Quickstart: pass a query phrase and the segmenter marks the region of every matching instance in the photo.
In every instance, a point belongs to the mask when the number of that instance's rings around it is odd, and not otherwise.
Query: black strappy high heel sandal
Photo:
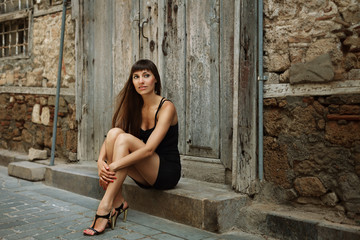
[[[124,223],[125,221],[126,223],[127,213],[129,206],[127,206],[124,210],[123,206],[124,208],[124,202],[117,208],[115,208],[115,212],[111,217],[111,229],[113,230],[115,227],[117,218],[122,214],[120,213],[124,213],[123,219]]]
[[[110,217],[110,213],[106,215],[97,215],[96,213],[95,218],[93,225],[85,230],[84,230],[83,234],[89,236],[99,235],[103,233],[104,233],[105,229],[104,230],[100,232],[95,229],[94,228],[95,225],[98,218],[100,218],[109,219]],[[87,230],[91,230],[95,233],[91,235],[92,234],[88,234],[84,232]]]

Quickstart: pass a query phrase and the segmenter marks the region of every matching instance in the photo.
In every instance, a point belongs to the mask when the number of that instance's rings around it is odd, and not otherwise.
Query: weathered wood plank
[[[219,12],[219,1],[213,0],[211,1],[187,1],[186,8],[186,15],[187,19],[186,23],[187,43],[187,82],[186,86],[187,92],[186,129],[187,143],[187,154],[191,155],[218,158],[219,154],[219,83],[219,23],[220,19]]]
[[[226,168],[231,169],[232,163],[232,126],[233,90],[232,86],[234,79],[234,1],[228,1],[221,1],[220,10],[220,140],[220,157],[222,162]]]
[[[159,48],[159,61],[158,65],[162,80],[162,87],[163,91],[162,95],[173,101],[176,107],[179,121],[179,150],[181,154],[185,154],[186,140],[185,132],[186,100],[185,96],[186,92],[186,48],[185,19],[186,13],[185,2],[182,0],[177,0],[173,1],[166,1],[166,4],[159,4],[159,6],[163,6],[163,9],[159,9],[159,20],[163,14],[164,15],[163,20],[158,22],[163,24],[159,28],[159,36],[163,36],[159,40],[160,47]]]
[[[0,86],[0,93],[7,93],[26,94],[45,95],[56,95],[56,88],[33,87],[29,87],[23,88],[25,87],[11,86]],[[61,88],[60,91],[60,95],[63,96],[75,96],[75,89],[73,88]]]
[[[6,21],[9,20],[13,20],[27,17],[29,16],[29,12],[26,8],[26,10],[22,10],[14,12],[7,13],[1,14],[0,15],[0,22]]]
[[[94,85],[94,130],[94,158],[98,156],[105,136],[111,127],[111,121],[113,105],[113,91],[112,87],[113,79],[112,57],[113,51],[112,45],[113,35],[112,37],[113,29],[113,18],[112,11],[114,3],[112,0],[106,0],[104,1],[94,1],[94,7],[96,10],[94,13],[94,46],[94,79],[93,77]]]
[[[93,79],[94,67],[93,68],[94,60],[93,50],[94,48],[94,40],[93,42],[94,34],[94,0],[87,0],[89,1],[79,0],[79,8],[82,13],[78,15],[84,17],[79,19],[79,28],[76,30],[80,32],[79,37],[79,54],[77,54],[78,69],[77,72],[77,93],[80,94],[81,98],[77,98],[77,107],[78,111],[81,111],[80,118],[78,119],[79,123],[78,150],[78,159],[83,160],[94,160],[94,135],[93,133],[94,121],[93,117],[94,113],[94,83]]]
[[[116,0],[113,12],[114,20],[114,36],[113,69],[114,73],[113,82],[113,86],[114,96],[116,96],[122,88],[128,77],[130,72],[131,67],[135,61],[139,59],[139,13],[139,0],[126,1],[120,0]]]
[[[158,0],[140,0],[140,22],[141,26],[140,33],[140,58],[149,59],[153,61],[157,66],[158,62],[158,48],[161,43],[158,38],[158,27],[160,23],[158,21],[158,15],[159,11],[158,4]]]
[[[308,84],[299,84],[295,85],[285,84],[264,84],[264,98],[280,97],[291,96],[307,96],[314,95],[312,96],[321,95],[346,94],[356,94],[360,93],[360,80],[345,80],[347,81],[336,82],[332,82],[324,84],[314,84],[316,83]]]
[[[233,184],[236,190],[247,193],[251,184],[256,178],[257,169],[256,140],[257,135],[256,128],[256,113],[257,93],[256,89],[257,85],[256,79],[257,45],[257,3],[250,0],[241,1],[240,8],[240,74],[238,94],[239,118],[237,148],[238,157],[236,162],[234,161],[236,171]]]

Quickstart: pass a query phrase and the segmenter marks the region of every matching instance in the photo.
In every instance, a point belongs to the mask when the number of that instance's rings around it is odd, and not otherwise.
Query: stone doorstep
[[[130,204],[130,208],[170,220],[213,232],[224,232],[233,228],[234,224],[240,213],[235,210],[244,207],[248,202],[248,198],[246,195],[238,194],[232,191],[229,186],[219,184],[200,182],[202,181],[182,178],[175,189],[163,191],[155,190],[148,190],[139,188],[131,179],[127,178],[124,183],[123,190],[124,196]],[[46,167],[45,182],[48,185],[91,197],[100,200],[104,192],[99,185],[96,166],[77,164],[68,165],[50,166]]]
[[[44,180],[45,172],[45,166],[41,164],[36,163],[27,161],[23,161],[19,162],[13,162],[8,165],[8,175],[24,179],[31,181],[40,181]]]

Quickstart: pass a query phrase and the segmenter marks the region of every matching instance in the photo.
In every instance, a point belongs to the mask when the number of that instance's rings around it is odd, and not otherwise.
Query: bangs
[[[154,68],[153,64],[154,65],[151,61],[147,60],[140,60],[136,62],[132,67],[131,72],[132,74],[137,71],[141,71],[145,70],[150,71],[153,73],[154,73]]]

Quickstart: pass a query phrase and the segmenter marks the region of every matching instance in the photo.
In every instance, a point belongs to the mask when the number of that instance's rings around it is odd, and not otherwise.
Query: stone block
[[[329,54],[330,58],[331,58],[332,62],[341,62],[343,57],[343,53],[341,51],[338,47],[340,43],[340,40],[334,37],[332,38],[322,38],[312,43],[311,44],[307,50],[306,53],[305,62],[309,62],[323,55]]]
[[[330,56],[329,54],[324,54],[307,63],[298,63],[291,66],[289,76],[290,84],[309,83],[315,83],[328,82],[333,80],[334,76],[334,72]]]
[[[329,206],[336,206],[336,204],[339,200],[337,196],[334,192],[331,192],[321,197],[322,202],[326,205]]]
[[[358,134],[360,131],[360,122],[358,121],[350,121],[348,124],[344,125],[340,125],[335,121],[330,121],[326,123],[325,132],[325,139],[330,142],[332,143],[341,145],[347,147],[352,147],[355,142],[360,140],[360,135]],[[339,120],[341,119],[336,119]]]
[[[282,72],[287,70],[290,66],[289,54],[288,53],[282,54],[276,53],[274,53],[267,57],[269,58],[264,58],[265,62],[265,65],[267,69],[267,71],[272,72]]]
[[[41,117],[41,123],[47,126],[50,125],[50,111],[49,107],[44,107],[43,106],[42,111],[40,119]]]
[[[360,80],[360,69],[353,69],[349,71],[348,79],[349,78],[351,80]]]
[[[294,184],[295,188],[299,193],[301,196],[310,197],[318,197],[326,193],[326,190],[321,181],[316,177],[303,177],[295,179]]]
[[[351,201],[353,202],[357,200],[360,206],[360,187],[359,189],[360,184],[360,180],[358,176],[354,173],[347,173],[342,175],[341,175],[338,180],[340,189],[339,193],[339,197],[344,201]]]
[[[28,130],[24,129],[23,128],[22,135],[22,140],[27,143],[31,143],[30,144],[32,143],[33,136]]]
[[[76,162],[77,160],[77,153],[69,152],[69,156],[68,157],[70,162]]]
[[[37,123],[39,123],[40,125],[41,121],[40,117],[40,113],[41,107],[40,109],[40,104],[36,104],[33,106],[32,117],[32,122]]]
[[[47,151],[45,150],[40,150],[32,148],[30,148],[29,151],[29,156],[28,154],[29,160],[36,160],[36,159],[40,160],[47,159]]]
[[[18,162],[10,163],[8,166],[8,173],[11,177],[12,176],[32,181],[40,181],[44,180],[45,174],[45,167],[44,165],[26,161],[21,161],[23,162]]]

